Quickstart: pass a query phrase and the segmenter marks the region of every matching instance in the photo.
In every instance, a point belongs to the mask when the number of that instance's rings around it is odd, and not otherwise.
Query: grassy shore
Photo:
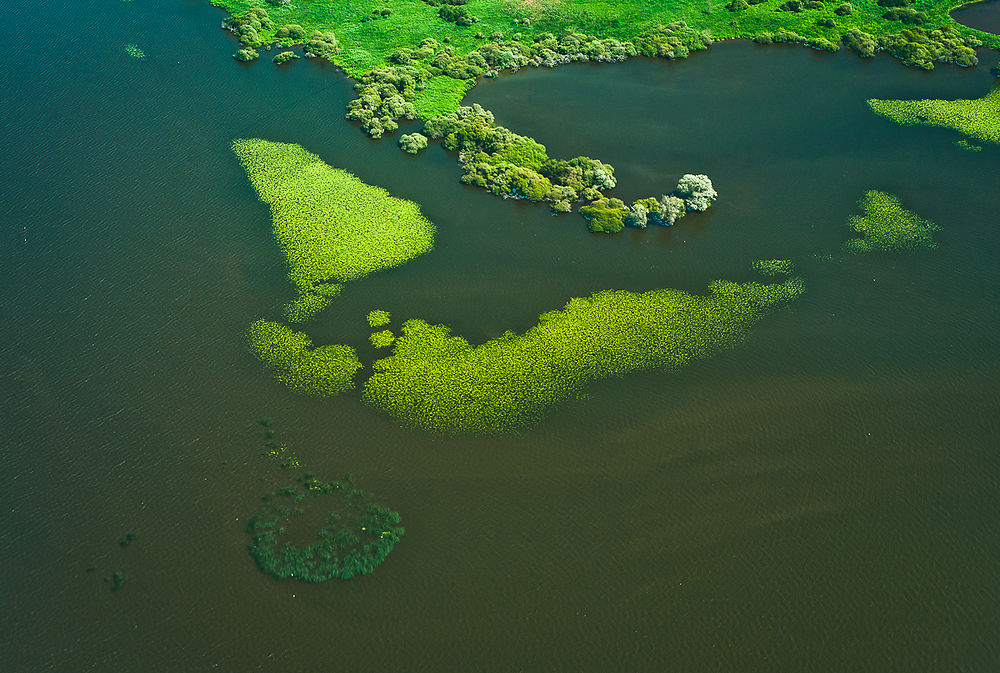
[[[924,15],[927,19],[916,25],[885,16],[892,8],[872,0],[853,0],[849,14],[841,9],[843,2],[805,2],[799,11],[781,9],[786,0],[768,0],[734,11],[728,7],[741,7],[739,0],[728,5],[721,0],[603,0],[471,0],[460,6],[479,21],[464,27],[439,17],[440,6],[416,0],[350,0],[336,4],[330,0],[294,0],[284,5],[273,5],[264,0],[211,0],[232,15],[240,15],[252,7],[265,7],[274,26],[259,30],[260,43],[271,43],[283,25],[300,25],[308,36],[315,31],[335,33],[341,51],[329,58],[354,78],[390,64],[392,53],[401,48],[415,49],[427,37],[448,45],[457,56],[467,55],[501,32],[504,40],[531,42],[535,36],[549,32],[558,35],[567,29],[601,38],[631,40],[657,26],[681,20],[698,31],[706,31],[715,40],[772,36],[786,30],[806,38],[821,38],[835,44],[851,29],[880,37],[898,34],[917,25],[930,30],[950,26],[963,36],[975,37],[990,47],[1000,48],[1000,37],[960,25],[949,16],[949,10],[964,4],[961,0],[920,0],[904,6]],[[286,37],[281,44],[296,43]]]

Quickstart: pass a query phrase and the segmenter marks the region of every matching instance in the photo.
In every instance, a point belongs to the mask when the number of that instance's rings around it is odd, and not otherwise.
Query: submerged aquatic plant
[[[914,125],[937,126],[951,128],[973,138],[992,143],[1000,144],[1000,86],[981,98],[977,99],[943,100],[930,99],[918,100],[892,100],[870,99],[868,104],[874,112],[904,125]]]
[[[774,259],[769,259],[765,260],[758,260],[753,263],[752,267],[762,275],[768,277],[782,275],[789,275],[794,272],[794,265],[790,260]]]
[[[335,395],[354,388],[353,375],[362,366],[353,348],[345,345],[330,345],[313,348],[312,341],[303,333],[294,331],[284,325],[259,319],[252,324],[247,334],[250,349],[280,381],[294,391],[320,397]]]
[[[369,574],[382,563],[405,532],[398,513],[378,504],[372,494],[354,487],[351,478],[341,482],[324,483],[305,474],[298,484],[266,494],[262,499],[267,505],[249,522],[247,530],[253,537],[248,549],[260,570],[279,578],[294,578],[307,582],[319,582],[335,578],[347,580],[357,575]],[[318,507],[320,501],[332,508],[325,525],[318,530],[312,543],[300,548],[282,538],[288,526],[309,507]]]
[[[941,229],[932,222],[922,219],[913,212],[903,209],[898,198],[893,195],[874,190],[866,193],[859,203],[865,214],[852,216],[847,223],[863,237],[850,239],[845,245],[846,250],[855,253],[863,253],[875,251],[894,252],[909,250],[917,248],[936,248],[937,244],[933,241],[933,232]]]
[[[136,59],[143,59],[146,55],[144,51],[135,44],[125,44],[124,47],[124,52],[129,56]]]
[[[330,167],[317,156],[297,145],[242,138],[231,145],[261,200],[271,207],[274,235],[287,261],[290,279],[301,296],[286,308],[286,317],[292,322],[310,318],[340,292],[340,283],[361,278],[371,273],[397,266],[433,248],[435,227],[421,214],[417,203],[393,197],[384,189],[366,184],[348,172]]]
[[[411,319],[405,323],[392,355],[374,363],[375,372],[365,384],[364,401],[411,424],[438,433],[491,433],[513,429],[537,421],[548,407],[576,395],[583,386],[592,381],[646,369],[673,369],[737,344],[765,314],[805,291],[801,278],[791,278],[780,284],[713,282],[708,297],[667,289],[638,293],[610,290],[571,300],[563,309],[541,314],[538,324],[521,335],[510,332],[477,346],[451,334],[448,327]]]

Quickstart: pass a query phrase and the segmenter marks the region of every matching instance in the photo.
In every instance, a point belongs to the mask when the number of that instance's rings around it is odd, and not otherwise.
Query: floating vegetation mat
[[[301,296],[285,308],[285,318],[292,322],[305,320],[324,308],[340,290],[340,283],[360,278],[370,273],[397,266],[433,248],[434,226],[422,216],[417,203],[393,197],[384,189],[366,184],[348,172],[331,167],[298,145],[273,142],[257,139],[237,139],[232,145],[259,197],[271,207],[274,235],[289,265],[289,276]]]
[[[136,59],[143,59],[146,55],[144,51],[135,44],[126,44],[124,47],[124,52],[129,56]]]
[[[869,106],[877,113],[904,125],[940,126],[954,129],[968,136],[984,141],[1000,144],[1000,88],[996,88],[983,98],[968,100],[890,100],[872,99],[868,101]]]
[[[563,309],[541,314],[538,324],[521,336],[510,332],[475,347],[451,333],[448,327],[413,319],[404,324],[392,355],[374,363],[375,372],[365,384],[364,401],[413,425],[440,433],[491,433],[514,429],[537,421],[550,406],[573,396],[588,382],[641,370],[673,369],[737,344],[763,315],[805,291],[800,277],[778,284],[714,282],[707,297],[669,289],[638,293],[610,290],[571,300]]]
[[[353,348],[345,345],[330,345],[313,348],[312,341],[304,333],[296,332],[281,324],[258,319],[252,324],[247,334],[250,349],[265,365],[277,379],[294,391],[318,397],[332,396],[354,388],[353,375],[362,365]]]
[[[372,310],[367,316],[368,324],[372,327],[380,327],[389,324],[391,317],[389,312],[382,310]]]
[[[855,253],[863,253],[875,251],[894,252],[923,248],[936,248],[932,233],[940,229],[937,225],[921,218],[911,211],[903,209],[898,198],[893,195],[873,190],[867,192],[859,203],[864,215],[852,216],[847,222],[856,231],[862,234],[861,238],[850,239],[845,245],[846,250]]]
[[[248,533],[254,536],[248,548],[259,569],[278,578],[292,577],[307,582],[319,582],[335,578],[347,580],[357,575],[372,573],[384,560],[405,532],[398,513],[376,503],[373,494],[355,488],[350,477],[342,482],[321,482],[306,474],[296,484],[262,496],[265,506],[248,524]],[[297,545],[289,540],[293,528],[305,518],[309,508],[322,508],[326,515],[311,542]]]

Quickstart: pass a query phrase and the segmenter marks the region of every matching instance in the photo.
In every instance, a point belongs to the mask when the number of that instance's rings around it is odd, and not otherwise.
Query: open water
[[[727,42],[682,62],[649,61],[526,72],[480,85],[468,97],[494,110],[500,122],[547,145],[556,157],[585,153],[615,165],[622,199],[666,192],[685,171],[711,174],[721,198],[711,211],[663,228],[606,237],[588,235],[579,216],[553,217],[541,206],[504,201],[459,184],[455,159],[435,146],[416,159],[399,152],[393,138],[374,143],[341,117],[352,86],[335,68],[312,62],[236,64],[233,40],[217,28],[223,14],[202,1],[58,2],[7,8],[8,57],[0,65],[3,162],[0,166],[0,427],[2,433],[2,637],[5,671],[936,671],[1000,671],[1000,508],[998,504],[998,292],[1000,148],[963,152],[950,130],[899,127],[868,112],[868,97],[979,97],[995,84],[987,66],[915,72],[892,60]],[[318,343],[365,344],[371,308],[448,324],[473,342],[531,326],[538,314],[602,288],[703,290],[715,278],[753,279],[747,264],[760,257],[793,258],[809,287],[806,296],[767,320],[740,347],[672,374],[648,373],[594,385],[532,430],[500,438],[437,438],[407,429],[348,394],[325,402],[296,397],[269,378],[245,350],[241,334],[256,317],[273,316],[292,293],[270,234],[268,209],[257,201],[228,145],[241,135],[299,143],[331,163],[420,204],[439,232],[437,249],[403,267],[353,284],[308,330]],[[262,415],[316,475],[333,479],[347,472],[401,514],[408,533],[375,575],[315,585],[273,580],[252,566],[244,530],[261,494],[290,481],[246,427]],[[940,224],[939,250],[902,256],[852,257],[840,252],[857,199],[871,187],[898,194],[905,206]],[[117,569],[130,578],[116,593],[101,579]],[[128,42],[146,51],[141,61],[122,52]],[[117,543],[128,530],[139,535],[127,548]]]

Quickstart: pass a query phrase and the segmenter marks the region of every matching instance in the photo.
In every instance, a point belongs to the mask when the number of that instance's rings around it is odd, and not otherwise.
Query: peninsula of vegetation
[[[763,284],[715,281],[706,297],[669,289],[638,293],[610,290],[571,300],[564,308],[540,315],[538,324],[521,335],[510,332],[475,347],[445,327],[411,319],[404,324],[391,356],[375,362],[375,372],[365,384],[364,400],[409,424],[432,432],[487,434],[515,429],[538,421],[547,409],[576,395],[588,382],[648,369],[672,370],[737,344],[762,317],[805,291],[801,278],[793,277],[782,283]],[[771,259],[764,265],[772,274],[791,270],[789,263]]]
[[[983,98],[968,100],[890,100],[870,99],[867,104],[878,114],[904,125],[919,125],[951,128],[972,138],[991,143],[1000,144],[1000,87],[996,87]]]

